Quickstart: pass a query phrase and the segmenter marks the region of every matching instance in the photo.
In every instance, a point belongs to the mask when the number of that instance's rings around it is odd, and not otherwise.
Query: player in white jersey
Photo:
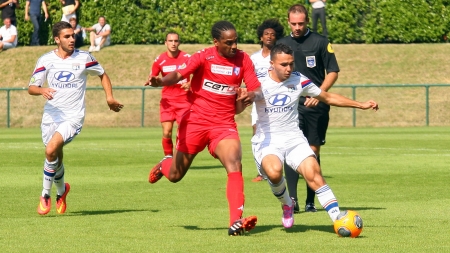
[[[45,156],[43,182],[43,189],[37,211],[41,215],[47,214],[51,207],[51,189],[53,182],[57,188],[57,199],[56,203],[57,213],[61,214],[66,211],[66,197],[70,189],[70,185],[64,181],[63,146],[73,140],[76,135],[80,133],[85,117],[85,97],[87,74],[100,76],[101,83],[106,94],[106,101],[111,111],[119,112],[124,106],[114,99],[110,79],[96,59],[86,52],[73,49],[75,42],[73,29],[69,23],[62,21],[55,24],[52,30],[53,36],[58,48],[44,55],[38,60],[29,84],[28,91],[30,95],[42,95],[47,101],[44,107],[44,112],[41,125],[42,139],[45,146]],[[42,87],[47,80],[48,87]]]
[[[289,46],[282,44],[278,44],[271,49],[271,66],[265,78],[260,80],[264,98],[255,101],[258,118],[256,132],[252,139],[252,148],[255,159],[262,173],[266,175],[273,194],[282,204],[283,210],[282,223],[285,228],[290,228],[294,223],[293,214],[295,203],[289,196],[283,175],[283,166],[284,160],[301,175],[316,193],[319,201],[334,223],[340,211],[337,200],[322,176],[320,167],[311,148],[299,127],[298,113],[297,108],[300,96],[313,97],[327,104],[342,107],[348,107],[378,110],[377,102],[370,100],[363,103],[352,100],[337,94],[327,92],[320,89],[306,77],[297,72],[292,72],[294,67],[294,59],[293,52]],[[311,101],[307,100],[304,105],[312,107]]]
[[[254,66],[255,72],[257,75],[258,79],[265,77],[270,66],[270,52],[271,48],[275,45],[276,41],[284,36],[284,27],[279,23],[279,19],[266,19],[262,24],[258,26],[257,31],[257,35],[260,40],[261,50],[254,53],[250,56]],[[257,115],[254,103],[253,104],[251,114],[252,125],[253,131],[254,136],[256,128]],[[263,175],[257,169],[258,175],[251,181],[256,182],[268,179]]]

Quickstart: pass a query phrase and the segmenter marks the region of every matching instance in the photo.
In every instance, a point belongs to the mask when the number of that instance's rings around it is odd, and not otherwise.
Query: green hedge
[[[82,0],[78,15],[80,26],[91,26],[96,23],[99,16],[104,15],[112,28],[112,42],[119,44],[159,44],[163,43],[165,33],[169,30],[174,30],[180,33],[184,43],[211,43],[210,29],[213,23],[220,20],[227,20],[233,23],[237,29],[240,43],[257,43],[256,28],[264,19],[276,17],[280,19],[285,26],[287,34],[289,30],[286,20],[287,8],[294,2],[285,0],[265,0],[237,1],[195,0],[190,2],[185,0]],[[449,0],[327,0],[327,22],[330,40],[336,43],[425,43],[442,41],[444,36],[448,34],[450,29]],[[61,19],[61,5],[59,0],[48,0],[50,18],[46,22],[42,23],[41,44],[54,44],[51,34],[51,25]],[[22,8],[17,10],[19,34],[19,44],[29,44],[32,31],[32,23],[23,21],[25,3],[21,1]]]

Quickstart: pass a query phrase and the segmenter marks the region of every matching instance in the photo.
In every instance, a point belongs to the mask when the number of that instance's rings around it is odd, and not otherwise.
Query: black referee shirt
[[[325,69],[327,73],[332,72],[339,72],[339,67],[333,50],[326,37],[313,32],[308,29],[307,33],[303,36],[299,38],[295,38],[290,35],[283,38],[277,41],[277,45],[281,43],[290,46],[294,53],[294,57],[295,65],[294,69],[309,78],[315,84],[319,87],[321,86],[325,78]]]

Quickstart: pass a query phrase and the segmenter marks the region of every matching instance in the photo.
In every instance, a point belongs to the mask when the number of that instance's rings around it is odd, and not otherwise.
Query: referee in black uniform
[[[291,47],[294,52],[295,70],[301,73],[310,79],[315,84],[323,90],[328,91],[338,78],[339,67],[333,50],[327,38],[311,31],[308,27],[309,19],[307,10],[303,5],[297,4],[290,7],[288,11],[288,22],[291,29],[291,34],[277,41],[277,44],[283,43]],[[329,120],[329,114],[330,106],[317,100],[318,99],[301,97],[298,108],[300,128],[303,132],[308,141],[310,146],[315,153],[319,164],[320,164],[320,146],[325,144],[325,138]],[[290,196],[294,198],[297,204],[297,186],[299,175],[285,163],[285,173]],[[307,195],[305,209],[306,212],[317,212],[314,204],[315,192],[307,186]],[[298,204],[296,205],[295,212],[299,212]]]

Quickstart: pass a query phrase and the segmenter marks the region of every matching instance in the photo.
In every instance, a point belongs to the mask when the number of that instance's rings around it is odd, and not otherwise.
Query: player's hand
[[[377,111],[379,109],[378,105],[375,101],[371,100],[368,101],[364,103],[362,103],[362,108],[360,108],[364,110],[371,109]]]
[[[306,100],[304,104],[307,107],[314,107],[318,105],[319,101],[318,99],[309,97],[306,97]]]
[[[155,87],[161,87],[162,85],[162,79],[159,77],[151,76],[153,77],[150,77],[148,81],[150,85],[150,86]]]
[[[119,103],[119,102],[112,98],[113,99],[107,99],[107,103],[110,109],[111,110],[115,112],[119,112],[123,107],[123,104]]]
[[[44,98],[48,100],[52,100],[53,98],[54,93],[56,93],[56,90],[55,90],[51,88],[41,88],[41,93]]]
[[[187,82],[182,84],[181,83],[181,88],[185,91],[189,91],[191,86],[191,82]]]
[[[253,103],[255,96],[254,92],[248,92],[247,88],[238,88],[237,91],[237,100],[235,101],[243,101],[243,102],[245,106],[249,106]]]

